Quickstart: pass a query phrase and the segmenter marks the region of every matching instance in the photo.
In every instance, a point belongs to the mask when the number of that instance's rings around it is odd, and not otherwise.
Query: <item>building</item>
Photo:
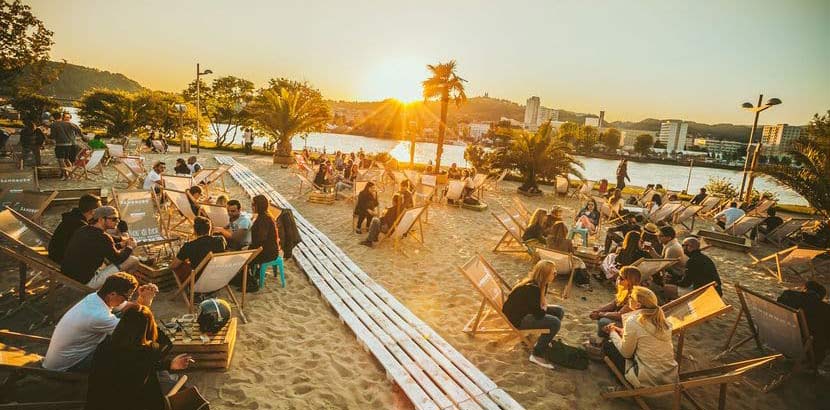
[[[666,145],[666,152],[670,154],[673,153],[681,152],[685,149],[688,127],[688,123],[677,121],[665,121],[661,124],[661,128],[658,137],[658,141]]]
[[[745,156],[746,152],[746,144],[739,142],[723,140],[718,140],[706,138],[696,138],[694,141],[694,145],[705,148],[706,150],[712,157],[721,159],[728,157],[739,158]]]
[[[558,121],[559,117],[559,111],[557,110],[545,107],[540,107],[538,113],[536,125],[537,127],[548,121]]]
[[[586,117],[584,120],[584,125],[589,126],[591,126],[599,128],[599,118],[593,117]]]
[[[524,128],[535,128],[538,123],[540,103],[540,98],[537,96],[532,96],[527,100],[526,105],[524,120]]]
[[[598,128],[602,128],[604,127],[604,123],[605,111],[603,110],[601,110],[599,115],[598,122]]]
[[[778,157],[789,155],[787,154],[792,148],[792,144],[802,136],[803,128],[786,124],[778,124],[776,125],[768,125],[763,127],[762,137],[763,143],[763,150],[765,155]]]
[[[469,123],[469,134],[471,139],[475,141],[479,140],[483,137],[489,132],[491,125],[490,123]]]
[[[503,123],[512,128],[522,128],[523,124],[522,122],[506,117],[500,117],[499,123]]]
[[[656,141],[657,131],[637,130],[620,130],[621,132],[620,147],[624,149],[632,149],[635,145],[638,136],[646,134],[652,136],[652,141]]]

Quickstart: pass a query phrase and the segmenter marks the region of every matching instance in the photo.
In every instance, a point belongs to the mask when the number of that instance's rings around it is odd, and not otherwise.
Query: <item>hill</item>
[[[73,100],[78,99],[87,91],[94,88],[102,88],[132,92],[145,89],[139,83],[119,73],[114,73],[67,63],[50,62],[49,67],[59,72],[57,80],[40,89],[40,94],[51,96],[56,98]]]

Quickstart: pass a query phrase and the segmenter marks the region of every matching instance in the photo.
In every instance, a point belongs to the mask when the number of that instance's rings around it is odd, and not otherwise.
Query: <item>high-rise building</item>
[[[661,125],[658,141],[666,145],[666,152],[670,154],[674,152],[679,152],[683,151],[685,147],[688,127],[688,123],[677,121],[664,121]]]
[[[539,126],[548,121],[558,121],[559,111],[557,110],[545,107],[540,107],[538,113],[536,125]]]
[[[801,137],[803,130],[801,127],[793,126],[786,124],[779,124],[775,125],[768,125],[763,127],[762,137],[764,146],[764,154],[770,156],[786,156],[788,152],[792,149],[792,144]]]
[[[540,100],[539,96],[533,96],[528,99],[526,103],[526,107],[524,119],[524,124],[525,128],[535,128],[537,125],[539,116]]]

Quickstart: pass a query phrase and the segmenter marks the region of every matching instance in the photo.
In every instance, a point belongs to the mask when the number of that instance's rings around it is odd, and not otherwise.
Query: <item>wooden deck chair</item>
[[[305,176],[299,173],[294,175],[299,179],[300,183],[298,189],[298,196],[306,196],[308,201],[314,203],[329,204],[333,204],[335,200],[335,193],[326,192],[324,188],[319,186]],[[307,185],[310,189],[305,193],[303,187]]]
[[[453,201],[452,205],[459,206],[463,203],[463,192],[465,188],[465,182],[457,180],[449,180],[446,195],[447,203],[450,204],[450,201]]]
[[[188,237],[193,233],[189,231],[180,230],[180,225],[187,223],[192,224],[196,216],[193,211],[190,205],[189,193],[185,191],[179,191],[165,188],[164,193],[170,201],[171,206],[168,213],[168,218],[165,230],[169,237],[174,232],[180,233]]]
[[[484,195],[485,188],[485,184],[487,180],[487,175],[482,173],[477,173],[473,178],[472,184],[473,186],[473,195],[480,199],[483,199]]]
[[[365,188],[369,181],[359,181],[355,180],[355,181],[352,185],[352,192],[350,197],[346,198],[346,199],[351,202],[352,202],[356,201],[360,192]]]
[[[567,178],[562,176],[557,175],[555,178],[555,190],[556,194],[563,196],[567,196],[569,193],[570,184]]]
[[[792,242],[792,237],[794,236],[807,226],[813,220],[808,218],[789,218],[776,228],[764,235],[764,240],[771,243],[775,244],[778,248],[782,248],[786,242]]]
[[[766,219],[766,216],[751,216],[747,214],[742,216],[724,229],[724,232],[737,237],[746,236]]]
[[[420,175],[417,171],[411,170],[404,170],[403,172],[405,176],[410,182],[413,186],[418,186],[421,182],[421,173]]]
[[[496,253],[500,252],[511,253],[525,253],[529,250],[523,244],[521,229],[519,225],[507,214],[493,212],[491,211],[492,214],[505,230],[505,232],[493,249],[492,252]]]
[[[684,205],[680,202],[669,202],[665,203],[652,213],[648,215],[648,219],[652,222],[658,225],[663,222],[670,219],[674,213],[680,210]]]
[[[421,206],[427,206],[424,212],[424,222],[428,223],[429,219],[429,209],[428,205],[432,203],[434,199],[436,191],[436,187],[428,185],[421,183],[415,187],[415,191],[413,194],[413,202],[416,207]]]
[[[748,215],[755,216],[766,217],[766,211],[771,208],[776,204],[776,201],[769,199],[763,199],[760,203],[747,213]]]
[[[545,260],[553,262],[556,266],[557,276],[562,275],[567,275],[568,279],[566,284],[562,292],[562,297],[566,300],[569,296],[572,288],[575,265],[575,259],[579,259],[571,253],[564,252],[543,247],[536,247],[533,251],[534,255],[540,260]]]
[[[44,192],[27,190],[21,191],[9,191],[0,197],[0,207],[5,206],[13,209],[28,218],[39,223],[43,214],[58,194],[58,191]]]
[[[101,149],[92,151],[86,160],[75,164],[69,172],[70,177],[74,177],[86,179],[90,179],[88,174],[92,174],[101,177],[103,176],[103,165],[102,163],[106,150]]]
[[[528,220],[522,218],[521,213],[512,207],[502,205],[504,212],[513,219],[516,225],[520,228],[520,232],[523,234],[526,229],[529,222]]]
[[[186,279],[181,280],[174,274],[179,288],[171,298],[173,300],[181,295],[189,309],[190,313],[194,313],[195,293],[212,293],[223,289],[227,291],[232,302],[236,305],[238,313],[244,323],[248,323],[243,311],[246,293],[248,275],[244,273],[249,263],[262,251],[261,247],[256,249],[221,253],[209,253],[195,269],[190,274]],[[231,281],[239,272],[243,272],[242,276],[243,280],[241,302],[238,302],[229,285]]]
[[[739,284],[735,284],[736,290],[741,304],[741,308],[728,336],[723,352],[716,356],[715,361],[750,341],[754,340],[757,349],[762,351],[766,348],[779,353],[794,362],[794,366],[789,372],[777,377],[771,382],[762,386],[758,386],[763,392],[767,392],[779,386],[785,381],[801,370],[805,365],[815,370],[817,366],[813,350],[813,341],[807,323],[804,311],[800,309],[793,309],[748,289]],[[736,331],[743,317],[745,316],[750,335],[732,345]]]
[[[656,190],[652,189],[647,189],[642,192],[642,194],[637,198],[637,202],[639,205],[644,207],[647,203],[651,201],[654,195],[659,193]]]
[[[141,177],[147,174],[144,163],[144,158],[139,156],[126,156],[124,157],[120,157],[120,161],[128,167],[136,175]]]
[[[703,205],[693,205],[691,204],[682,208],[675,213],[673,217],[673,225],[679,224],[689,230],[693,230],[697,215],[704,209]],[[687,225],[688,222],[691,225]]]
[[[706,217],[713,213],[715,209],[717,209],[721,204],[724,199],[714,195],[707,195],[701,203],[702,208],[699,212],[700,216]]]
[[[641,282],[644,282],[650,279],[655,274],[671,267],[677,263],[680,259],[659,259],[641,258],[630,265],[639,269],[641,273]]]
[[[119,213],[120,218],[128,224],[130,236],[141,246],[146,245],[155,245],[178,240],[178,238],[170,238],[164,235],[162,230],[161,211],[158,205],[158,201],[153,191],[147,190],[130,190],[120,191],[113,188],[112,193],[115,206]]]
[[[0,196],[10,191],[17,191],[28,190],[39,191],[39,185],[35,171],[24,171],[4,172],[0,173]]]
[[[692,328],[731,311],[732,306],[726,304],[717,292],[716,283],[712,282],[706,285],[661,306],[668,322],[672,324],[672,334],[678,336],[678,340],[675,346],[675,358],[679,368],[681,367],[686,332]]]
[[[504,169],[498,176],[494,176],[489,178],[485,182],[484,188],[492,190],[497,192],[501,190],[501,184],[509,172],[509,169]]]
[[[115,183],[118,183],[122,181],[126,183],[126,189],[129,189],[138,186],[140,180],[140,176],[135,174],[130,167],[129,168],[126,164],[117,162],[113,164],[113,166],[117,173],[117,177]]]
[[[382,237],[381,241],[385,238],[390,238],[393,242],[393,249],[397,250],[406,255],[406,252],[402,249],[401,242],[408,237],[413,239],[422,245],[424,244],[424,238],[423,227],[421,219],[429,205],[407,209],[400,215],[399,215],[392,227],[390,228],[390,232]]]
[[[162,141],[158,140],[151,140],[152,145],[154,150],[157,152],[161,153],[165,153],[167,151],[166,150]]]
[[[396,186],[400,186],[401,183],[406,180],[409,180],[404,172],[400,171],[391,171],[391,175],[394,180],[394,182]]]
[[[107,165],[117,160],[122,157],[126,156],[125,149],[123,145],[115,144],[105,144],[107,148],[107,157],[105,161]]]
[[[193,186],[193,181],[191,176],[173,175],[163,175],[162,178],[164,182],[164,188],[179,191],[186,191]]]
[[[815,267],[811,262],[818,256],[830,252],[830,249],[814,249],[802,248],[798,246],[793,246],[759,259],[750,253],[747,253],[754,261],[746,266],[757,266],[767,271],[779,280],[779,282],[783,282],[783,269],[789,269],[794,275],[800,275],[807,272],[799,272],[795,267],[806,265],[815,273],[817,273]],[[766,263],[775,261],[775,271],[767,266]]]
[[[502,334],[507,335],[511,338],[517,338],[529,348],[533,346],[528,336],[534,334],[544,333],[546,330],[541,329],[521,330],[512,325],[502,311],[502,306],[506,300],[505,289],[509,290],[510,288],[506,281],[498,273],[481,255],[477,254],[462,266],[456,267],[462,275],[467,278],[482,298],[480,306],[476,314],[466,325],[463,331],[472,334]],[[498,322],[493,328],[486,327],[485,322],[494,320]]]
[[[193,185],[204,184],[206,179],[218,168],[203,168],[192,175],[192,181]]]
[[[303,196],[313,192],[324,193],[323,187],[318,186],[318,185],[304,175],[300,174],[295,174],[295,175],[299,181],[298,191],[298,195]],[[304,189],[305,185],[309,187],[309,191],[305,193]]]
[[[232,167],[232,165],[221,164],[202,181],[204,186],[205,186],[210,190],[215,188],[227,193],[227,189],[224,181],[224,177],[227,173]],[[217,183],[217,181],[221,187],[220,189]]]
[[[523,201],[516,196],[512,196],[512,200],[515,206],[515,210],[520,214],[521,219],[524,223],[523,224],[525,227],[530,222],[531,213],[525,205]]]
[[[730,384],[740,382],[748,371],[764,366],[780,358],[782,355],[773,355],[733,363],[708,369],[679,373],[677,382],[658,386],[649,387],[633,388],[610,358],[605,356],[604,360],[619,381],[626,388],[610,392],[602,392],[601,396],[606,399],[621,398],[632,398],[642,410],[648,410],[652,408],[642,399],[645,397],[673,393],[673,399],[672,410],[681,410],[681,399],[686,398],[698,409],[702,409],[701,405],[690,395],[690,390],[704,387],[719,386],[718,410],[726,410],[727,389]]]
[[[587,180],[583,180],[581,185],[578,191],[574,191],[574,197],[578,199],[587,199],[591,197],[593,190],[593,182]]]

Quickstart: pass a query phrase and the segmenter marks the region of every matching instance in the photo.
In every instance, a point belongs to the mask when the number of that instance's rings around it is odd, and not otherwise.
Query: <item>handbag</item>
[[[552,342],[550,347],[547,349],[546,358],[549,362],[571,369],[583,370],[587,369],[589,362],[589,358],[588,354],[585,350],[575,347],[570,346],[557,339]]]
[[[199,392],[195,387],[188,387],[183,389],[171,396],[166,397],[166,403],[165,410],[209,410],[209,403]]]

